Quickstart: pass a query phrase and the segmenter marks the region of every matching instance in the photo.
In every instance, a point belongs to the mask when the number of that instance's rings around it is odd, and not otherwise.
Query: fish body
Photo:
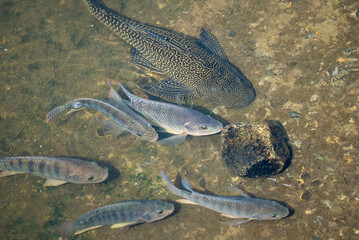
[[[0,158],[0,177],[23,173],[30,173],[41,177],[48,178],[44,185],[47,186],[57,186],[67,182],[84,184],[87,183],[98,183],[107,179],[108,175],[107,169],[101,167],[96,163],[73,158],[61,157],[47,157],[43,156],[33,157],[17,156],[19,157],[6,157]]]
[[[123,85],[120,84],[120,86],[130,100],[129,105],[152,123],[163,128],[167,132],[173,134],[177,134],[199,136],[211,135],[220,132],[223,128],[222,123],[202,113],[192,109],[172,104],[154,101],[141,98],[131,93],[125,89]]]
[[[224,216],[231,218],[245,218],[245,221],[234,221],[224,222],[232,225],[236,225],[253,220],[274,220],[286,217],[289,213],[289,209],[275,201],[265,199],[253,198],[241,193],[245,197],[217,196],[207,195],[198,193],[192,190],[188,182],[184,177],[181,182],[188,191],[182,190],[173,185],[168,178],[165,172],[161,170],[161,176],[165,181],[170,191],[174,194],[184,198],[188,201],[181,201],[179,202],[197,204],[220,213]]]
[[[124,227],[142,223],[150,223],[161,219],[171,214],[174,210],[173,204],[158,200],[136,200],[132,201],[128,201],[102,207],[89,212],[80,217],[73,223],[64,223],[60,229],[62,239],[66,239],[74,234],[77,235],[92,229],[108,225],[112,225],[112,228]]]
[[[83,108],[91,108],[96,110],[102,113],[108,117],[122,127],[134,135],[144,140],[152,142],[156,141],[158,137],[157,133],[148,121],[133,111],[125,104],[110,102],[103,100],[94,99],[90,98],[80,98],[71,101],[64,105],[55,108],[48,113],[46,117],[47,122],[52,120],[64,112],[70,110],[79,110]]]
[[[156,85],[143,87],[146,91],[156,96],[162,97],[174,100],[184,100],[189,99],[204,98],[217,104],[232,107],[245,107],[254,101],[256,95],[253,87],[251,83],[236,66],[229,61],[222,48],[214,35],[203,29],[201,31],[201,40],[190,37],[165,29],[143,24],[116,13],[101,5],[95,1],[87,0],[83,0],[92,15],[93,15],[120,37],[132,46],[130,61],[136,64],[159,73],[165,74],[169,79],[161,81]]]

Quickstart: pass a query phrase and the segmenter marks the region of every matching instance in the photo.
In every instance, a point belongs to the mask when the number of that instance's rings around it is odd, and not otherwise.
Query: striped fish
[[[215,36],[203,29],[201,31],[201,39],[199,40],[192,37],[187,37],[182,34],[168,30],[140,23],[112,11],[96,1],[87,0],[83,0],[92,15],[93,15],[120,37],[132,46],[130,61],[136,64],[151,70],[168,76],[169,79],[161,81],[156,85],[143,87],[146,91],[156,96],[162,97],[175,100],[181,100],[203,98],[214,103],[231,107],[245,107],[255,100],[256,93],[251,83],[236,66],[229,61],[224,51],[218,42]]]
[[[47,179],[44,186],[58,186],[68,182],[84,184],[89,183],[98,183],[107,179],[108,175],[107,168],[102,168],[96,163],[73,158],[61,157],[55,157],[37,156],[33,157],[25,156],[20,156],[16,157],[6,157],[0,158],[0,177],[24,173],[30,173]]]
[[[185,178],[182,178],[182,185],[189,191],[182,190],[173,185],[164,171],[161,171],[161,175],[170,191],[174,194],[186,198],[184,199],[178,200],[178,202],[190,204],[196,204],[215,211],[221,213],[223,216],[231,218],[242,218],[247,219],[242,221],[236,220],[228,221],[223,223],[233,226],[245,223],[254,220],[277,220],[286,217],[289,213],[288,208],[275,201],[264,199],[252,198],[236,189],[234,189],[244,197],[226,196],[216,196],[200,194],[192,190],[188,182]]]
[[[102,207],[89,212],[80,217],[73,223],[65,223],[61,226],[60,231],[63,240],[68,238],[73,235],[77,235],[93,229],[108,225],[112,225],[111,228],[117,228],[134,225],[142,223],[150,223],[162,219],[171,214],[174,210],[173,204],[158,200],[136,200],[132,201],[128,201]]]
[[[108,117],[112,120],[118,125],[131,133],[137,137],[147,141],[154,142],[159,138],[157,133],[148,121],[133,111],[125,104],[124,104],[89,98],[80,98],[71,101],[64,105],[55,108],[49,112],[46,116],[46,123],[54,119],[66,111],[71,110],[79,110],[83,108],[91,108],[96,110],[102,113]]]
[[[154,125],[161,127],[167,132],[176,135],[166,139],[161,139],[158,143],[162,144],[171,143],[180,143],[184,141],[187,135],[198,136],[202,136],[215,134],[219,132],[223,129],[222,123],[202,113],[192,109],[177,105],[149,100],[138,97],[125,89],[123,85],[119,84],[122,89],[130,100],[129,105],[134,109],[141,114]]]

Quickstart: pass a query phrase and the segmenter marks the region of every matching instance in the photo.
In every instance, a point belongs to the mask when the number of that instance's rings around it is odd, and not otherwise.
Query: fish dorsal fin
[[[54,179],[49,178],[45,181],[44,186],[59,186],[64,184],[68,182],[60,180]]]
[[[187,179],[186,178],[182,178],[181,181],[181,182],[183,186],[183,187],[192,192],[194,192],[189,183]]]
[[[211,32],[206,30],[203,28],[201,28],[201,32],[200,37],[201,37],[200,41],[200,45],[209,51],[227,61],[228,61],[228,59],[223,49],[219,43],[217,39]]]
[[[141,88],[145,90],[145,91],[155,96],[162,97],[178,101],[179,100],[195,99],[199,97],[196,93],[186,86],[180,83],[175,81],[172,79],[166,79],[168,80],[163,80],[158,83],[155,85],[148,85]]]
[[[125,223],[118,223],[111,225],[110,229],[111,228],[120,228],[133,225],[139,223],[137,222],[127,222]]]

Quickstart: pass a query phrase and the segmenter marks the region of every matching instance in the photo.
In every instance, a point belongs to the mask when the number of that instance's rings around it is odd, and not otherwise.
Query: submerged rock
[[[288,137],[284,128],[278,121],[267,120],[263,122],[249,123],[237,123],[226,126],[221,133],[222,145],[222,155],[228,167],[232,169],[236,174],[242,177],[248,177],[253,178],[270,176],[279,173],[289,166],[292,155],[291,147],[288,142]]]

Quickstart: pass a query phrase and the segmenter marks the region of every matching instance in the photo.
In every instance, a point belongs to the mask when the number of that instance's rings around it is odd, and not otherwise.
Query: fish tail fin
[[[189,183],[187,179],[183,177],[181,180],[182,185],[188,190],[192,192],[194,192]]]
[[[72,235],[76,232],[76,224],[71,222],[66,222],[60,227],[60,231],[62,239],[63,240],[64,240],[71,236]]]
[[[131,101],[135,95],[131,93],[120,83],[119,84],[119,85],[123,91],[129,99]]]
[[[110,90],[108,95],[108,99],[111,101],[120,102],[122,102],[122,98],[120,96],[115,90],[113,87],[112,82],[109,78],[108,82],[110,86]]]
[[[62,106],[59,106],[53,109],[49,112],[47,114],[45,120],[46,123],[48,123],[60,115],[67,110],[65,105],[60,105]]]
[[[161,174],[162,178],[164,179],[170,192],[176,195],[182,196],[182,191],[173,184],[172,183],[169,179],[165,171],[163,170],[162,169]]]

